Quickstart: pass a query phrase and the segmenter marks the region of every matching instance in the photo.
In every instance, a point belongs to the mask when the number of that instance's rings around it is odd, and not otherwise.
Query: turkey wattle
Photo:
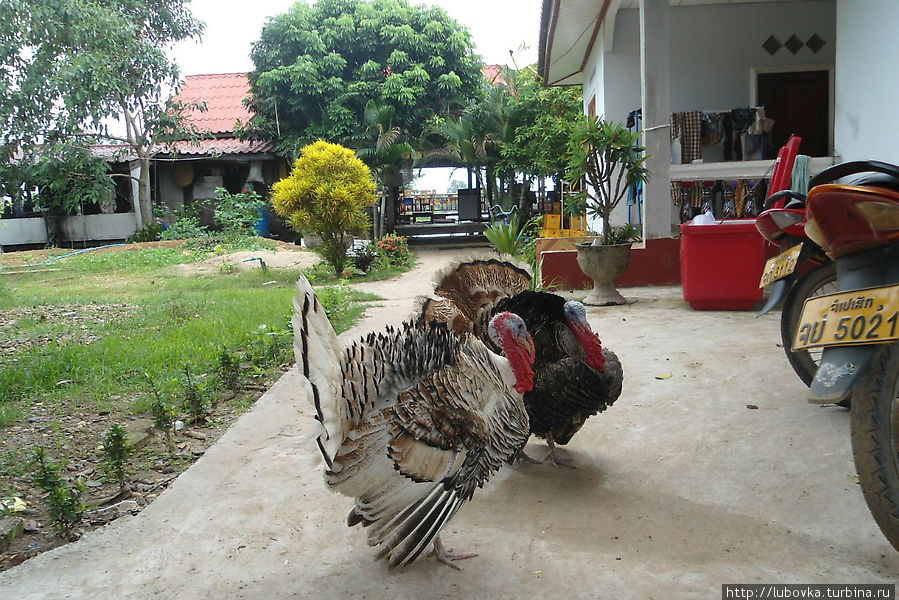
[[[558,456],[554,446],[567,444],[589,417],[608,408],[620,395],[623,377],[621,363],[614,353],[604,348],[587,321],[585,305],[551,293],[528,291],[530,276],[525,269],[508,261],[495,259],[476,259],[453,265],[440,276],[434,293],[441,298],[423,300],[419,323],[445,322],[459,335],[471,334],[484,340],[485,325],[496,312],[507,311],[519,315],[524,321],[535,343],[534,389],[523,395],[532,433],[546,440],[549,450],[545,459],[556,465],[574,466],[570,460]],[[522,452],[520,458],[530,458]]]
[[[322,429],[316,441],[327,466],[324,479],[330,487],[356,500],[346,523],[368,527],[368,545],[379,546],[378,557],[386,557],[391,568],[411,563],[433,544],[437,559],[459,569],[452,561],[475,555],[447,553],[438,532],[485,481],[526,442],[530,428],[521,395],[533,387],[533,343],[521,318],[508,312],[496,314],[487,328],[491,339],[501,347],[505,356],[497,355],[477,338],[460,339],[441,325],[419,329],[408,323],[366,337],[348,347],[342,347],[307,279],[298,280],[293,321],[296,361]]]

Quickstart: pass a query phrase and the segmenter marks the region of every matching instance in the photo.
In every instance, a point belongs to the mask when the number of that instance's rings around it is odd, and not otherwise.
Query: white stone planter
[[[584,300],[584,304],[600,306],[626,304],[626,299],[616,290],[614,280],[626,271],[629,262],[632,243],[613,245],[599,245],[595,246],[590,243],[578,243],[577,248],[577,262],[583,273],[590,277],[594,282],[594,288]]]

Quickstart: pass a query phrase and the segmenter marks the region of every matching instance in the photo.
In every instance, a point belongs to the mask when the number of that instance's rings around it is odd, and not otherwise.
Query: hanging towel
[[[791,190],[803,194],[807,194],[810,177],[809,170],[809,162],[810,156],[800,154],[796,156],[792,173],[791,186]]]

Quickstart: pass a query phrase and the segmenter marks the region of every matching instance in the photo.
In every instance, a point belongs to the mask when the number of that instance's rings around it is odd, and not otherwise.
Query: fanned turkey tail
[[[442,482],[433,486],[428,494],[383,524],[377,523],[378,530],[369,538],[380,539],[383,545],[377,556],[379,558],[386,557],[390,568],[407,565],[412,562],[428,549],[442,528],[459,509],[465,500],[455,489]]]
[[[443,300],[424,300],[419,318],[425,322],[433,320],[448,323],[454,332],[462,334],[463,328],[481,338],[498,301],[528,289],[530,285],[531,275],[526,265],[506,256],[498,258],[477,258],[453,264],[437,276],[434,293]]]
[[[323,429],[316,440],[329,469],[343,440],[347,421],[346,404],[338,401],[341,382],[341,355],[345,350],[338,340],[321,303],[307,279],[302,276],[297,280],[292,322],[294,333],[294,349],[297,366],[303,378],[307,396],[313,402],[316,412],[316,417]]]

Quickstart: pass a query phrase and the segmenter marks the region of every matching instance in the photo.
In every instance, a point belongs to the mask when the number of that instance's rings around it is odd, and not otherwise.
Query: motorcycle
[[[899,368],[899,166],[873,161],[856,161],[833,166],[812,178],[806,204],[806,233],[836,263],[838,292],[807,300],[801,312],[793,344],[793,350],[823,348],[820,363],[809,390],[809,401],[818,404],[830,404],[851,399],[851,441],[860,486],[872,515],[885,536],[894,547],[899,549]],[[831,182],[855,175],[851,183],[835,184]]]
[[[805,232],[806,216],[805,195],[791,190],[783,190],[774,193],[767,198],[763,212],[756,218],[756,227],[765,239],[780,247],[781,253],[767,261],[760,282],[760,287],[771,286],[767,301],[758,316],[766,314],[783,302],[781,325],[781,336],[785,353],[790,364],[796,373],[806,385],[810,385],[817,370],[822,350],[816,348],[799,350],[794,353],[791,348],[802,307],[806,299],[830,293],[836,291],[836,269],[834,264],[826,255],[819,245],[809,239]]]

